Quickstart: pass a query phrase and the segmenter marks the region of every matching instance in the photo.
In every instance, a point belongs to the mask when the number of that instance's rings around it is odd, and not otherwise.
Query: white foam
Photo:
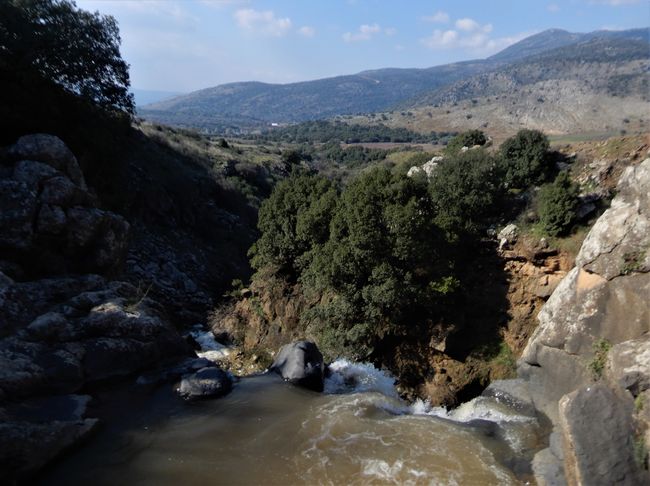
[[[372,365],[367,363],[354,363],[344,359],[339,359],[329,365],[330,375],[325,381],[324,392],[330,394],[356,393],[371,392],[377,392],[390,397],[399,397],[395,387],[395,378],[387,372],[376,368]]]
[[[210,331],[206,331],[198,324],[190,333],[193,339],[198,343],[202,350],[196,352],[197,356],[213,361],[221,360],[227,358],[232,353],[232,349],[216,341],[212,332]]]

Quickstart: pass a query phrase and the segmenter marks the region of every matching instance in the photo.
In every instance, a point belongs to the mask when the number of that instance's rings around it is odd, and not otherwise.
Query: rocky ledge
[[[629,167],[623,173],[610,208],[600,217],[586,238],[576,259],[576,265],[559,284],[538,315],[539,324],[525,349],[519,364],[517,385],[518,393],[525,396],[538,411],[549,418],[553,426],[548,447],[537,453],[533,461],[533,470],[540,485],[573,485],[650,484],[647,448],[650,442],[650,158],[637,165]]]

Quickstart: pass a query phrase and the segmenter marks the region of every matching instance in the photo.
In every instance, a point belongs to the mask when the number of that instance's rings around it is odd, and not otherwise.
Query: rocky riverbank
[[[90,433],[99,424],[96,419],[84,417],[90,398],[85,392],[95,384],[126,377],[138,372],[191,354],[191,349],[168,319],[162,306],[147,296],[147,290],[113,278],[123,269],[128,248],[130,226],[122,216],[98,208],[97,198],[88,188],[75,157],[59,138],[42,134],[23,137],[4,152],[0,166],[0,371],[0,467],[6,480],[25,478]]]

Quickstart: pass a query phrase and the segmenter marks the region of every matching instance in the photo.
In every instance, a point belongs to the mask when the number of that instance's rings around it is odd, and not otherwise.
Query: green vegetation
[[[452,155],[458,153],[462,147],[466,147],[470,148],[476,146],[484,146],[487,142],[487,138],[483,132],[479,130],[469,130],[455,136],[449,141],[445,150],[448,154]]]
[[[641,270],[645,259],[647,250],[642,251],[630,252],[623,255],[623,264],[621,268],[621,274],[625,275]]]
[[[589,369],[590,369],[595,380],[599,380],[602,376],[606,364],[608,352],[611,348],[611,343],[604,339],[600,339],[594,343],[593,348],[594,352],[594,356],[592,360],[589,364]]]
[[[471,150],[463,153],[459,152],[454,156],[445,158],[440,164],[430,184],[430,193],[435,209],[435,222],[450,235],[459,236],[464,233],[475,235],[489,226],[490,218],[496,216],[503,193],[501,171],[497,160],[483,150]]]
[[[73,2],[66,0],[6,0],[0,3],[0,68],[9,68],[18,73],[29,73],[36,72],[45,79],[51,80],[69,92],[80,96],[104,108],[123,110],[132,113],[134,109],[133,97],[129,92],[129,79],[128,66],[121,58],[119,49],[120,41],[118,26],[114,18],[77,9]]]
[[[555,165],[548,155],[550,145],[546,136],[541,131],[522,129],[515,136],[508,139],[501,145],[500,152],[505,170],[505,180],[508,187],[519,189],[546,182],[552,175]]]
[[[539,215],[541,228],[548,234],[552,236],[556,236],[565,235],[571,228],[576,219],[576,214],[578,203],[579,187],[571,181],[567,171],[560,173],[553,183],[542,186],[537,196],[537,210]]]
[[[317,121],[309,121],[294,125],[270,129],[257,136],[256,140],[279,141],[291,143],[326,143],[330,142],[359,143],[391,142],[396,143],[434,143],[445,140],[451,134],[446,132],[422,134],[403,128],[391,128],[383,124],[369,125],[350,124],[339,121],[330,121],[321,120]]]

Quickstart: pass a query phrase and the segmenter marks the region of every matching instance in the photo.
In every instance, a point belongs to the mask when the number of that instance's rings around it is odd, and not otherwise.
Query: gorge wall
[[[587,236],[576,259],[576,265],[560,283],[540,312],[539,325],[524,350],[518,370],[521,385],[537,409],[548,417],[553,425],[548,446],[534,457],[533,466],[539,484],[574,484],[591,485],[647,483],[650,479],[647,468],[647,446],[650,442],[649,430],[650,406],[650,231],[650,158],[637,165],[629,167],[623,172],[610,208],[599,218]]]

